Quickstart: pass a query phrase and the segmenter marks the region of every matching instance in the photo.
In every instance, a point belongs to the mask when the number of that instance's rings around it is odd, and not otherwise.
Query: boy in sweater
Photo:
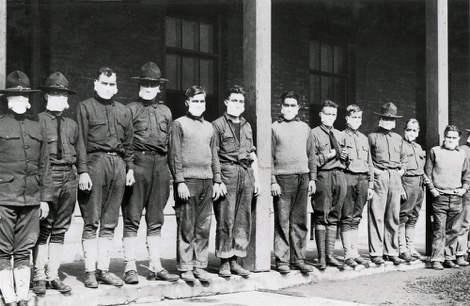
[[[433,269],[442,270],[444,267],[449,268],[459,267],[451,261],[455,259],[455,251],[457,239],[461,224],[458,221],[460,212],[462,211],[462,197],[467,191],[470,185],[470,178],[469,163],[464,152],[458,146],[461,133],[457,126],[453,125],[448,125],[444,132],[444,141],[442,145],[434,147],[430,150],[425,167],[425,172],[432,182],[428,186],[431,192],[434,197],[432,205],[433,209],[433,224],[434,230],[433,235],[431,260]]]
[[[205,100],[206,94],[200,86],[192,86],[185,91],[186,99],[185,103],[188,108],[187,115],[176,119],[171,126],[170,133],[168,161],[174,182],[175,208],[177,223],[177,269],[183,272],[181,278],[188,282],[194,282],[196,278],[204,282],[210,281],[210,274],[204,270],[208,263],[208,251],[211,217],[212,199],[217,200],[220,195],[220,165],[216,150],[214,131],[212,125],[203,119],[206,104]]]
[[[298,118],[299,104],[298,105],[299,95],[293,91],[286,91],[281,96],[281,116],[272,124],[272,166],[273,172],[271,180],[271,192],[274,199],[274,214],[275,218],[274,231],[274,250],[277,270],[283,274],[291,272],[288,264],[304,273],[313,272],[312,267],[304,263],[306,248],[307,224],[307,198],[315,192],[316,168],[315,153],[309,126]]]
[[[214,203],[214,213],[217,221],[216,240],[216,256],[222,260],[219,270],[219,277],[230,277],[232,273],[247,277],[251,272],[238,265],[237,258],[246,256],[246,250],[249,243],[251,224],[251,206],[253,195],[257,196],[258,190],[257,159],[253,142],[251,126],[241,115],[244,111],[245,99],[243,87],[235,86],[229,90],[227,98],[224,102],[227,107],[227,113],[213,122],[216,138],[216,146],[222,169],[221,173],[223,197]]]

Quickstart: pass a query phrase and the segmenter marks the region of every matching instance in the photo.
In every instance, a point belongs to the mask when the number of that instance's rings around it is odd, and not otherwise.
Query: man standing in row
[[[246,277],[251,273],[239,265],[237,258],[246,256],[246,249],[249,243],[251,230],[251,206],[253,195],[257,196],[259,189],[257,176],[257,159],[253,142],[251,126],[241,115],[245,109],[245,94],[242,87],[234,86],[230,90],[225,103],[227,110],[225,114],[213,122],[216,138],[216,147],[221,165],[221,176],[222,182],[221,186],[224,196],[214,203],[214,213],[217,221],[215,255],[221,259],[219,271],[219,276],[230,277],[231,273]]]
[[[347,156],[345,173],[347,185],[347,191],[342,210],[341,219],[341,238],[343,246],[345,264],[353,268],[360,264],[369,267],[369,262],[360,256],[358,250],[358,227],[361,220],[364,207],[367,201],[371,199],[373,194],[373,171],[372,160],[367,137],[358,130],[362,123],[362,118],[363,112],[359,105],[348,105],[346,119],[347,127],[343,132],[343,136],[345,140],[345,149]]]
[[[217,155],[215,134],[212,125],[203,119],[203,114],[206,108],[205,92],[200,86],[192,86],[186,90],[186,104],[188,111],[186,115],[175,120],[171,127],[168,160],[174,182],[175,208],[177,224],[177,269],[183,272],[181,278],[188,282],[194,282],[196,278],[204,282],[210,281],[210,275],[205,269],[208,263],[208,251],[211,222],[212,201],[218,199],[221,194],[221,185],[220,163]]]
[[[337,231],[337,225],[341,216],[341,212],[346,192],[345,161],[347,157],[347,152],[343,150],[344,144],[344,140],[341,132],[334,128],[333,125],[336,119],[338,106],[335,102],[327,100],[322,104],[322,108],[319,114],[321,121],[321,125],[311,130],[316,156],[316,161],[318,169],[316,184],[317,189],[312,199],[312,205],[314,213],[315,227],[315,237],[319,260],[319,270],[325,270],[327,265],[337,267],[343,266],[334,256],[334,249]]]
[[[317,171],[311,130],[307,124],[301,121],[298,115],[299,107],[299,95],[293,91],[286,91],[281,96],[281,115],[272,125],[272,161],[271,192],[274,199],[274,251],[277,269],[280,273],[285,274],[290,272],[290,267],[298,269],[303,273],[313,272],[313,268],[304,262],[306,249],[307,227],[307,207],[308,197],[314,193],[316,189],[315,183]]]
[[[46,290],[46,280],[49,288],[57,290],[62,293],[71,291],[71,287],[65,284],[59,279],[58,270],[60,266],[65,234],[70,226],[73,212],[75,207],[78,182],[75,166],[77,160],[75,147],[78,136],[78,128],[76,122],[71,119],[62,116],[64,110],[69,107],[68,96],[77,93],[68,88],[68,81],[62,73],[56,71],[47,78],[44,87],[39,87],[43,90],[46,101],[46,111],[38,115],[42,128],[46,131],[52,174],[52,200],[50,204],[50,211],[48,217],[41,221],[39,238],[33,252],[34,269],[33,290],[36,294],[44,294]],[[44,269],[47,261],[47,270]]]
[[[125,186],[130,186],[134,183],[132,142],[133,136],[132,118],[124,105],[114,101],[113,97],[117,92],[116,74],[110,68],[102,67],[98,72],[94,84],[95,96],[79,103],[77,113],[77,121],[79,131],[77,149],[79,181],[78,200],[84,222],[82,239],[85,262],[85,286],[89,288],[98,288],[98,281],[107,284],[117,286],[123,286],[123,281],[109,271],[110,259],[113,244],[114,230],[118,223],[119,211],[123,197]],[[99,227],[98,248],[96,241],[96,233]]]
[[[383,257],[397,265],[405,262],[399,258],[398,232],[400,208],[401,178],[406,169],[406,157],[402,149],[403,141],[401,136],[391,131],[395,128],[397,118],[403,118],[397,114],[397,107],[390,102],[383,105],[380,113],[375,113],[380,116],[378,131],[372,133],[368,136],[374,169],[374,194],[369,206],[369,251],[372,263],[379,265],[384,263]]]
[[[126,188],[122,209],[124,224],[123,243],[125,263],[124,280],[126,284],[138,284],[138,279],[135,255],[137,244],[137,233],[144,208],[147,227],[147,245],[149,256],[149,269],[147,278],[173,282],[179,279],[178,275],[171,274],[161,266],[160,249],[162,248],[161,229],[164,222],[164,208],[168,200],[170,191],[170,174],[167,159],[169,128],[172,121],[172,116],[168,107],[158,101],[157,97],[160,92],[160,84],[169,80],[161,77],[161,71],[155,63],[149,62],[142,66],[140,76],[136,78],[139,82],[139,100],[127,105],[132,119],[134,134],[132,145],[134,153],[134,162],[135,184]]]
[[[0,238],[0,289],[6,305],[12,305],[27,306],[31,272],[29,267],[31,251],[35,245],[38,238],[40,219],[47,217],[49,211],[48,202],[52,199],[49,188],[52,184],[46,134],[40,123],[26,118],[26,112],[31,106],[29,102],[29,94],[39,91],[30,88],[29,78],[22,71],[14,71],[7,76],[6,89],[0,91],[0,93],[5,95],[8,102],[8,113],[0,115],[0,219],[1,223]],[[13,270],[11,264],[13,258]]]

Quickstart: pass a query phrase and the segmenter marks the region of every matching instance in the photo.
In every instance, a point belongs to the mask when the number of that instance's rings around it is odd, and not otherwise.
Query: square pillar
[[[6,44],[7,38],[7,0],[0,0],[0,88],[5,88],[6,77],[7,73],[6,71],[7,47],[7,42]]]
[[[246,99],[249,104],[248,108],[252,109],[254,103],[254,114],[252,122],[257,140],[256,144],[259,163],[259,176],[261,188],[261,193],[252,204],[252,234],[247,256],[242,263],[244,267],[253,271],[266,271],[270,270],[272,243],[271,231],[270,208],[272,204],[271,189],[271,75],[271,0],[243,0],[243,81],[246,91]]]

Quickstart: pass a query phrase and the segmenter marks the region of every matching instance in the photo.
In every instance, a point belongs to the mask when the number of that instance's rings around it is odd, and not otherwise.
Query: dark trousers
[[[143,152],[135,152],[134,169],[135,184],[130,187],[126,187],[122,207],[122,211],[124,223],[124,237],[136,237],[144,208],[145,208],[145,218],[147,226],[147,236],[157,236],[161,235],[161,229],[164,222],[164,209],[169,197],[170,189],[170,174],[166,156],[158,155],[141,154]]]
[[[367,193],[369,184],[367,174],[359,173],[358,174],[354,173],[346,172],[345,174],[346,178],[347,190],[344,202],[342,209],[341,220],[341,231],[345,232],[346,231],[357,230],[362,217],[363,210],[367,200]]]
[[[462,197],[455,195],[440,195],[434,199],[432,204],[433,208],[433,236],[431,261],[438,261],[451,260],[455,259],[457,242],[457,239],[461,224],[458,220],[462,209]]]
[[[119,212],[125,188],[126,172],[126,168],[125,163],[121,157],[104,153],[90,153],[88,156],[88,172],[93,184],[91,192],[78,191],[78,200],[82,216],[84,220],[84,226],[82,239],[92,239],[96,238],[96,233],[99,225],[99,237],[112,239],[114,236],[114,230],[118,223]]]
[[[220,258],[242,257],[246,257],[246,250],[250,240],[251,222],[251,206],[254,190],[254,180],[252,168],[245,168],[240,165],[222,164],[221,171],[222,182],[227,186],[227,194],[223,197],[214,203],[214,212],[217,223],[215,247],[215,255]]]
[[[188,201],[181,200],[177,195],[177,188],[175,183],[175,209],[177,224],[177,270],[184,271],[192,270],[194,266],[198,268],[203,268],[207,267],[208,261],[208,251],[211,222],[212,202],[213,183],[212,179],[185,179],[185,183],[188,188],[190,193],[190,197]]]
[[[308,193],[309,175],[307,174],[276,175],[276,179],[281,189],[281,195],[274,198],[274,252],[277,265],[287,265],[290,263],[302,263],[305,257],[306,247],[307,225],[307,209]]]
[[[404,189],[407,196],[407,200],[401,203],[400,208],[400,224],[404,224],[408,227],[415,227],[418,218],[422,203],[424,195],[423,187],[423,180],[422,176],[403,176],[402,179],[402,185]]]
[[[49,213],[46,219],[40,222],[40,232],[38,242],[38,244],[46,244],[50,236],[50,243],[64,243],[64,237],[71,224],[72,216],[76,204],[78,181],[75,172],[72,168],[52,166],[52,181],[53,179],[52,191],[53,197],[52,202],[49,202]]]
[[[13,257],[15,268],[23,266],[29,266],[30,260],[30,252],[37,242],[39,230],[39,218],[40,214],[38,205],[33,206],[0,206],[0,271],[11,267],[11,258]]]
[[[312,206],[314,213],[314,218],[316,226],[320,225],[324,226],[329,225],[336,225],[341,217],[341,212],[346,194],[346,188],[347,184],[345,175],[343,171],[338,169],[334,169],[332,170],[320,170],[317,175],[316,187],[317,187],[316,192],[312,198]]]

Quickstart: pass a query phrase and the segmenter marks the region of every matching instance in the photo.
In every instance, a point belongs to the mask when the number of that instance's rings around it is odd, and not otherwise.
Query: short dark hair
[[[325,106],[326,107],[338,108],[338,104],[337,104],[334,102],[330,100],[326,100],[322,103],[321,108],[322,110]]]
[[[294,99],[298,102],[296,103],[299,104],[299,96],[296,92],[291,90],[286,90],[288,91],[283,92],[281,96],[280,95],[281,100],[281,104],[283,104],[285,99],[290,98]]]
[[[444,131],[444,137],[447,136],[448,131],[449,132],[457,132],[460,137],[461,133],[461,132],[459,128],[455,125],[447,125]]]
[[[238,85],[235,85],[231,88],[230,88],[226,96],[227,98],[232,94],[242,94],[245,98],[245,92],[244,88]]]
[[[346,109],[347,113],[347,116],[349,116],[354,113],[361,112],[362,112],[362,110],[359,106],[355,104],[350,104],[352,105],[348,105]]]
[[[418,127],[420,127],[420,125],[417,119],[413,118],[411,118],[406,122],[405,126],[405,130],[407,128],[409,124],[413,124],[414,123],[418,124]]]
[[[111,68],[105,67],[101,67],[97,72],[96,77],[97,81],[99,79],[100,75],[104,75],[108,77],[109,77],[113,74],[115,74],[115,73]]]
[[[194,97],[196,95],[200,94],[204,94],[205,97],[206,95],[206,93],[203,87],[198,85],[194,85],[186,89],[185,94],[186,98]]]

